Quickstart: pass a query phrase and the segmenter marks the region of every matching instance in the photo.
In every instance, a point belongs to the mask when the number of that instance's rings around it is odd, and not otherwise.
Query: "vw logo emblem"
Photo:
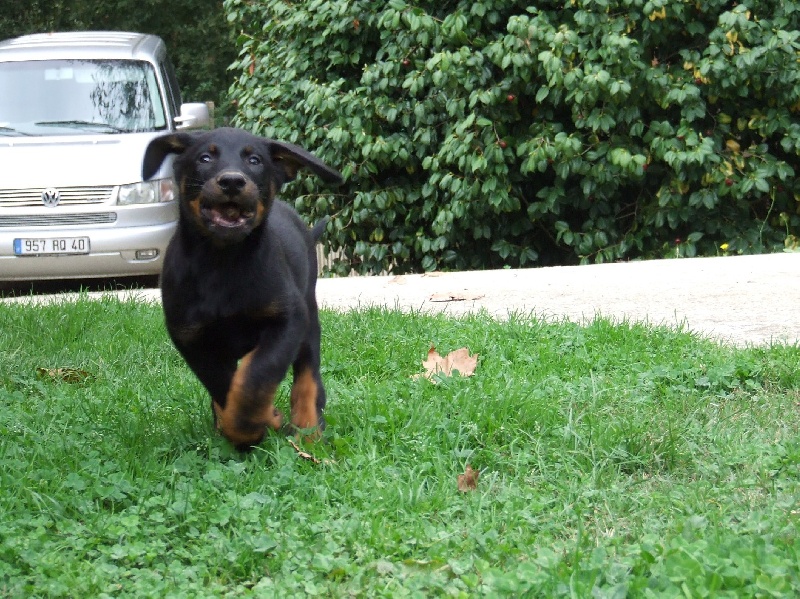
[[[47,188],[42,192],[41,196],[43,203],[46,207],[56,207],[60,200],[60,193],[58,189],[52,188]]]

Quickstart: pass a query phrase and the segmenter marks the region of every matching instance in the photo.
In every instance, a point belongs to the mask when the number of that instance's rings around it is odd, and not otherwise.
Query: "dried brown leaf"
[[[458,490],[462,492],[469,492],[477,489],[477,482],[481,472],[472,468],[470,464],[467,464],[463,474],[458,475],[457,479],[458,485]]]
[[[335,460],[329,459],[320,459],[315,457],[311,454],[305,451],[291,438],[287,438],[288,442],[296,452],[299,457],[305,460],[310,461],[315,464],[321,464],[325,465],[336,464]]]
[[[446,292],[433,294],[428,300],[432,302],[444,302],[467,301],[473,301],[482,299],[485,295],[464,291],[462,292]]]
[[[72,368],[54,368],[50,369],[40,367],[36,369],[37,375],[41,378],[50,379],[63,382],[75,384],[84,382],[91,377],[90,373],[84,370]]]
[[[455,370],[462,376],[472,376],[476,370],[479,354],[470,355],[468,348],[460,348],[451,352],[443,357],[439,355],[434,346],[431,346],[428,352],[427,359],[422,362],[425,372],[414,376],[415,379],[423,376],[434,382],[437,375],[448,376],[452,376]]]
[[[293,439],[288,439],[289,443],[294,449],[300,458],[310,461],[316,464],[321,464],[320,460],[309,453],[301,449],[297,443]]]

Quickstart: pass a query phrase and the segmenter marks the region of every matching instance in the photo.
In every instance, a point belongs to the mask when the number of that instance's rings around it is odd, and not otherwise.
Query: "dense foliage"
[[[185,101],[213,101],[221,105],[225,100],[230,77],[226,70],[236,56],[235,46],[220,0],[175,0],[165,3],[160,0],[114,0],[106,2],[89,2],[85,0],[4,0],[0,23],[0,40],[26,34],[54,31],[91,30],[126,30],[157,34],[163,38],[167,44],[178,75]]]
[[[349,182],[337,192],[312,193],[316,183],[297,183],[298,207],[312,220],[330,213],[328,242],[345,257],[339,269],[411,271],[607,261],[642,257],[774,251],[796,245],[800,229],[800,184],[797,177],[800,133],[800,1],[566,0],[561,2],[312,0],[307,2],[225,0],[228,19],[240,32],[239,79],[230,92],[238,105],[238,123],[261,133],[302,144],[345,172]]]

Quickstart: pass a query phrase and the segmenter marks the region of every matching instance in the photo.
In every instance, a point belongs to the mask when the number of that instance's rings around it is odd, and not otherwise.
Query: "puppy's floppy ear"
[[[344,180],[341,174],[327,165],[311,153],[298,146],[285,142],[279,142],[272,140],[266,140],[272,161],[284,171],[287,181],[293,180],[300,168],[307,167],[327,184],[340,185]]]
[[[148,180],[157,172],[165,157],[170,153],[181,154],[197,139],[197,133],[179,132],[161,136],[154,139],[149,143],[145,151],[142,168],[142,172],[143,180]]]

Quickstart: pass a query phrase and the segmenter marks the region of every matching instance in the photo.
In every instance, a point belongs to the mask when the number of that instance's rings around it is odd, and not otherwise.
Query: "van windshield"
[[[0,136],[19,135],[74,135],[92,133],[145,132],[167,129],[166,115],[153,66],[145,61],[119,60],[36,60],[32,61],[0,63]]]

